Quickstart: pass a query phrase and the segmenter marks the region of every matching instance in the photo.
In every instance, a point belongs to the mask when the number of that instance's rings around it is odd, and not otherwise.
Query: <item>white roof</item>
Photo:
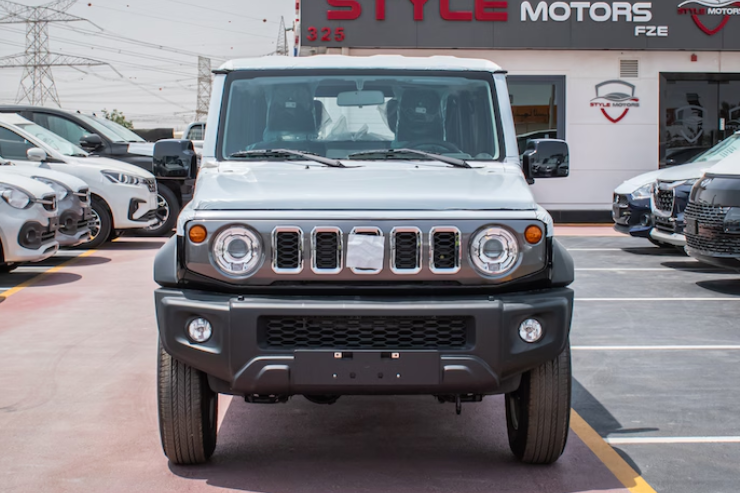
[[[366,57],[362,57],[335,55],[319,55],[308,57],[296,57],[274,56],[233,60],[226,62],[218,70],[232,71],[237,70],[277,70],[300,69],[396,69],[419,70],[465,71],[479,71],[494,72],[502,70],[500,66],[488,60],[463,58],[448,56],[416,57],[407,57],[399,55],[378,55]]]
[[[0,113],[0,121],[10,125],[22,125],[34,123],[19,115],[15,113]]]

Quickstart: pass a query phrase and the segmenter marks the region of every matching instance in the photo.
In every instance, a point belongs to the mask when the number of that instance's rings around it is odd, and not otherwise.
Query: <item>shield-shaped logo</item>
[[[600,108],[601,112],[607,119],[613,123],[618,123],[626,116],[631,108],[639,107],[639,98],[636,97],[636,86],[627,82],[619,80],[609,80],[596,85],[596,97],[591,100],[591,106]]]
[[[733,108],[728,111],[728,120],[726,123],[726,129],[733,132],[740,130],[740,106],[736,106],[738,107]]]
[[[740,6],[740,2],[736,0],[687,0],[678,5],[679,14],[690,14],[695,24],[707,35],[712,36],[722,31],[729,21],[733,14],[727,13],[723,10],[719,10],[733,5]],[[701,18],[708,15],[713,16],[721,19],[717,25],[713,28],[708,27]]]
[[[685,140],[691,144],[697,143],[703,134],[703,128],[705,115],[705,111],[703,107],[695,105],[689,105],[677,109],[675,112],[675,121],[674,125],[680,127],[679,133]]]

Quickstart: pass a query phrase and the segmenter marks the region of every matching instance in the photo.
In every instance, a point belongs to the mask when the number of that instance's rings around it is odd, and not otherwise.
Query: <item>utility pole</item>
[[[206,57],[198,56],[198,63],[197,97],[197,103],[195,121],[205,121],[207,117],[209,108],[212,86],[211,63],[211,59]]]
[[[284,17],[281,17],[281,21],[280,21],[278,37],[276,45],[276,49],[275,54],[279,56],[288,56],[290,55],[288,47],[287,34],[288,30],[286,27]]]
[[[42,105],[49,101],[61,107],[51,67],[104,66],[108,63],[83,57],[72,56],[51,52],[49,46],[49,24],[53,22],[66,22],[85,21],[86,19],[65,13],[77,0],[56,0],[36,7],[32,7],[8,0],[0,0],[0,24],[26,24],[26,47],[24,53],[0,58],[0,68],[24,68],[16,100],[19,103],[26,101],[33,105]],[[6,11],[4,16],[2,10]]]

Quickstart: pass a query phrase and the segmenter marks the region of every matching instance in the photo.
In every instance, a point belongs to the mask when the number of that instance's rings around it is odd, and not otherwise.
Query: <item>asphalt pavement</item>
[[[330,406],[316,406],[299,397],[281,405],[256,405],[222,396],[218,447],[210,464],[198,467],[172,466],[162,454],[158,435],[155,392],[157,333],[154,319],[152,261],[163,240],[123,238],[102,250],[64,255],[0,278],[0,492],[176,492],[232,490],[272,493],[327,492],[529,492],[737,493],[740,483],[740,328],[740,275],[701,265],[676,250],[661,250],[644,241],[613,235],[606,228],[560,230],[561,239],[577,261],[576,306],[572,338],[575,379],[573,428],[564,457],[554,466],[535,467],[518,464],[508,450],[502,397],[487,398],[480,404],[464,404],[462,415],[456,417],[453,405],[440,405],[431,397],[347,397]]]

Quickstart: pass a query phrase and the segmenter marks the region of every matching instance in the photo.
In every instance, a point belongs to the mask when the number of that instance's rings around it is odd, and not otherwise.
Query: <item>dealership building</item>
[[[740,2],[723,0],[683,0],[591,2],[583,1],[403,0],[304,0],[298,3],[300,26],[300,54],[335,53],[357,56],[396,54],[412,56],[445,55],[489,59],[509,72],[510,95],[521,144],[529,138],[557,137],[568,141],[571,148],[571,178],[563,180],[543,180],[532,187],[539,202],[564,219],[602,218],[611,207],[612,190],[624,180],[655,169],[667,162],[679,162],[700,149],[711,147],[740,128]]]

